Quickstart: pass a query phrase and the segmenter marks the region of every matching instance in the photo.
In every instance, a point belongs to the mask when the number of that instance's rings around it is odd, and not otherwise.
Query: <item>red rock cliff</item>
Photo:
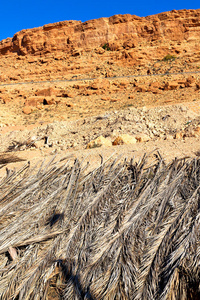
[[[148,43],[157,40],[174,40],[179,41],[193,39],[200,39],[200,9],[195,10],[184,10],[167,12],[145,17],[139,17],[132,15],[117,15],[107,18],[103,18],[87,21],[83,23],[80,21],[66,21],[45,25],[41,27],[21,31],[15,34],[13,38],[4,39],[0,43],[0,55],[16,53],[19,55],[33,54],[37,55],[51,52],[60,51],[69,53],[80,48],[92,48],[109,43],[109,46],[115,50],[119,47],[123,46],[128,48],[134,47],[139,43]]]

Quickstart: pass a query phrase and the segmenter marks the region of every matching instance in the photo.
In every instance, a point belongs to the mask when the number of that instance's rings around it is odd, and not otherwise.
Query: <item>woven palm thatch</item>
[[[200,299],[200,159],[188,159],[176,160],[166,165],[158,155],[150,166],[145,155],[139,162],[129,161],[102,161],[99,167],[91,172],[87,171],[87,166],[77,160],[72,163],[64,159],[60,161],[52,161],[32,169],[27,165],[17,172],[10,172],[0,183],[0,299],[56,299],[104,299],[108,300],[129,299]]]

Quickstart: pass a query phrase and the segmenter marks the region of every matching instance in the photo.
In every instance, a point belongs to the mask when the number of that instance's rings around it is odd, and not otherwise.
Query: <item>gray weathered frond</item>
[[[152,159],[152,155],[144,155],[139,161],[115,160],[111,157],[105,162],[101,156],[99,168],[88,171],[88,162],[71,161],[68,157],[59,161],[54,158],[49,162],[44,162],[32,168],[28,163],[18,171],[7,172],[6,176],[0,180],[0,299],[4,300],[13,299],[26,300],[49,299],[52,291],[58,295],[59,299],[122,300],[128,299],[195,300],[200,298],[200,159],[184,159],[176,160],[166,165],[158,152]]]

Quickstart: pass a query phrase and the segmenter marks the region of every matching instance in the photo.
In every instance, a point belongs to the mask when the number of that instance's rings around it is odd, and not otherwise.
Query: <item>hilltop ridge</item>
[[[172,41],[179,41],[194,39],[198,39],[200,31],[200,9],[195,10],[183,10],[177,11],[175,10],[145,17],[140,17],[128,14],[124,15],[114,15],[113,17],[90,20],[83,23],[80,21],[64,21],[45,25],[41,27],[31,29],[23,30],[17,33],[11,38],[0,41],[0,55],[16,53],[20,55],[32,54],[39,55],[51,52],[56,52],[60,51],[70,54],[74,54],[74,50],[80,49],[84,51],[98,46],[102,46],[107,43],[111,50],[115,50],[135,48],[137,45],[145,43],[149,44],[153,42]]]

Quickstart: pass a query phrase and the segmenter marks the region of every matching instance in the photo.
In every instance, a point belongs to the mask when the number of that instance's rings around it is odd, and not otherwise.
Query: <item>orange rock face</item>
[[[91,20],[83,23],[80,21],[65,21],[46,25],[38,28],[23,30],[15,34],[13,38],[8,38],[0,42],[0,55],[16,53],[20,55],[32,54],[37,55],[53,52],[60,52],[69,53],[75,56],[79,56],[82,49],[93,48],[105,45],[105,48],[114,51],[121,49],[128,50],[137,47],[139,43],[145,42],[150,43],[156,40],[177,40],[185,40],[198,39],[200,32],[200,9],[196,10],[184,10],[167,12],[156,15],[145,17],[138,17],[134,15],[117,15],[107,18],[102,18],[95,20]],[[124,52],[124,56],[130,56],[131,52]]]

